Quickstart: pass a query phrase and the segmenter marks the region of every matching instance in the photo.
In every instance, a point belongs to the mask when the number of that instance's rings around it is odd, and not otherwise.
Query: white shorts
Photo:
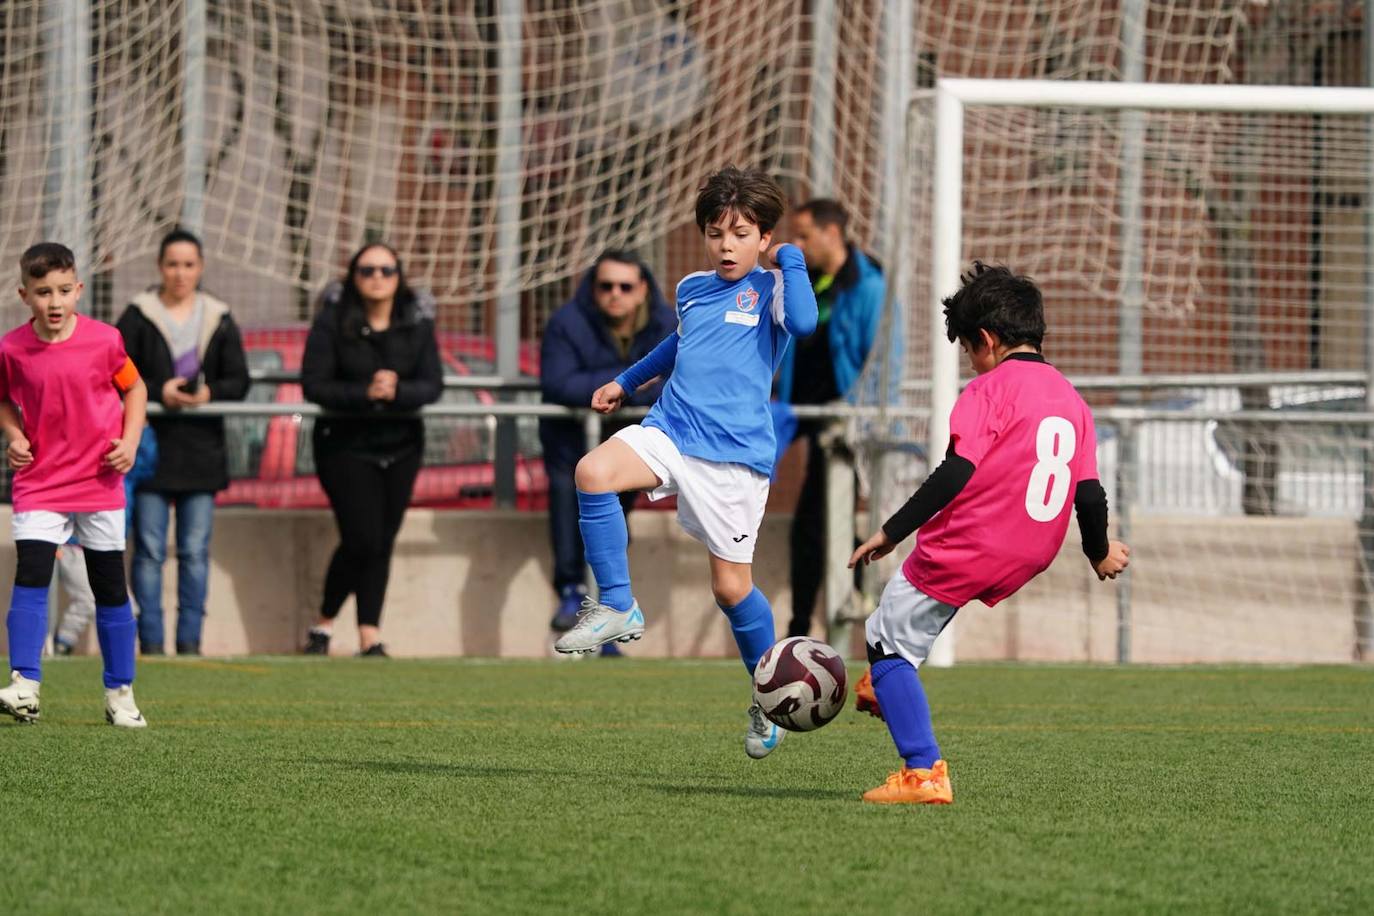
[[[83,548],[99,551],[123,551],[125,547],[125,509],[67,513],[44,510],[33,510],[14,513],[12,517],[13,540],[35,540],[61,545],[71,539],[74,532]]]
[[[682,455],[669,437],[661,430],[636,424],[620,430],[612,436],[630,446],[662,483],[648,494],[651,500],[678,495],[678,520],[684,531],[705,545],[714,556],[732,563],[751,563],[769,488],[768,477],[745,465],[716,462]]]
[[[918,669],[928,656],[935,639],[954,616],[958,608],[927,596],[909,582],[900,568],[885,586],[878,607],[866,621],[865,632],[867,645],[880,648],[885,653],[899,655]]]

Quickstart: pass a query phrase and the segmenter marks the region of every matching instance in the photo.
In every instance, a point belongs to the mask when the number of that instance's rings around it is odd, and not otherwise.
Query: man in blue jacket
[[[541,348],[541,386],[543,402],[589,408],[593,392],[643,357],[675,329],[676,319],[647,266],[630,250],[605,250],[582,279],[572,299],[552,314],[545,328]],[[549,486],[549,516],[554,559],[554,586],[560,600],[551,627],[559,633],[572,628],[586,593],[584,548],[580,532],[574,469],[586,450],[583,426],[579,421],[540,419],[539,428]],[[639,390],[626,401],[633,406],[649,406],[657,399],[662,385],[655,383]],[[603,437],[607,437],[622,424],[603,424]],[[637,494],[630,493],[621,501],[627,510]],[[601,654],[619,654],[612,643]]]
[[[779,367],[775,390],[779,401],[789,404],[822,404],[854,397],[855,387],[878,331],[886,283],[879,266],[846,239],[847,211],[833,199],[814,199],[795,209],[791,216],[793,240],[805,255],[818,305],[819,321],[815,334],[794,342]],[[812,614],[825,572],[825,461],[818,439],[823,424],[814,421],[798,423],[797,435],[807,440],[806,470],[792,524],[790,541],[792,613],[788,636],[808,635]]]

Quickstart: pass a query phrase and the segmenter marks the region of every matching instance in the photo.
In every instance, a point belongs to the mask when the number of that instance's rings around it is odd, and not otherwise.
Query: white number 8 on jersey
[[[1036,450],[1037,462],[1031,473],[1025,496],[1026,509],[1031,519],[1038,522],[1049,522],[1058,517],[1068,499],[1070,478],[1068,463],[1076,453],[1076,430],[1066,418],[1051,415],[1040,422],[1036,435]]]

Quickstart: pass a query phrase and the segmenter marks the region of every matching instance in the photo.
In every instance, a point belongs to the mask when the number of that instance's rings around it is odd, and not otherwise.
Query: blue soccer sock
[[[41,680],[41,657],[47,631],[48,588],[14,585],[12,592],[11,604],[7,619],[10,665],[11,669],[20,673],[23,677],[36,681]]]
[[[584,543],[584,555],[598,586],[600,603],[620,611],[627,611],[635,604],[631,589],[628,556],[628,532],[622,506],[617,493],[588,493],[578,489],[577,494],[579,510],[579,527]]]
[[[758,588],[754,587],[746,597],[733,607],[719,606],[728,619],[743,662],[752,676],[760,658],[774,644],[775,636],[773,615],[768,600]]]
[[[97,635],[104,665],[103,680],[106,688],[115,688],[133,683],[135,673],[135,650],[137,626],[129,603],[126,599],[122,604],[113,606],[97,605],[96,612]]]
[[[872,665],[872,682],[881,712],[899,753],[909,768],[929,768],[942,756],[932,729],[929,707],[916,668],[907,660],[900,658],[883,658]]]

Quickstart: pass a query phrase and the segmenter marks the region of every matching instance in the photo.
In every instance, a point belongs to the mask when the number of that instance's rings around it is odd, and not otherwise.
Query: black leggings
[[[378,626],[388,579],[394,542],[410,499],[421,462],[421,455],[418,451],[384,465],[347,454],[317,454],[317,473],[322,486],[329,498],[339,531],[340,543],[333,555],[326,574],[321,614],[328,619],[335,619],[349,594],[355,595],[359,626]]]
[[[89,580],[97,606],[119,606],[128,600],[123,551],[97,551],[86,549],[84,553]],[[16,542],[17,558],[15,584],[22,587],[47,588],[51,583],[58,544],[35,540],[20,540]]]

